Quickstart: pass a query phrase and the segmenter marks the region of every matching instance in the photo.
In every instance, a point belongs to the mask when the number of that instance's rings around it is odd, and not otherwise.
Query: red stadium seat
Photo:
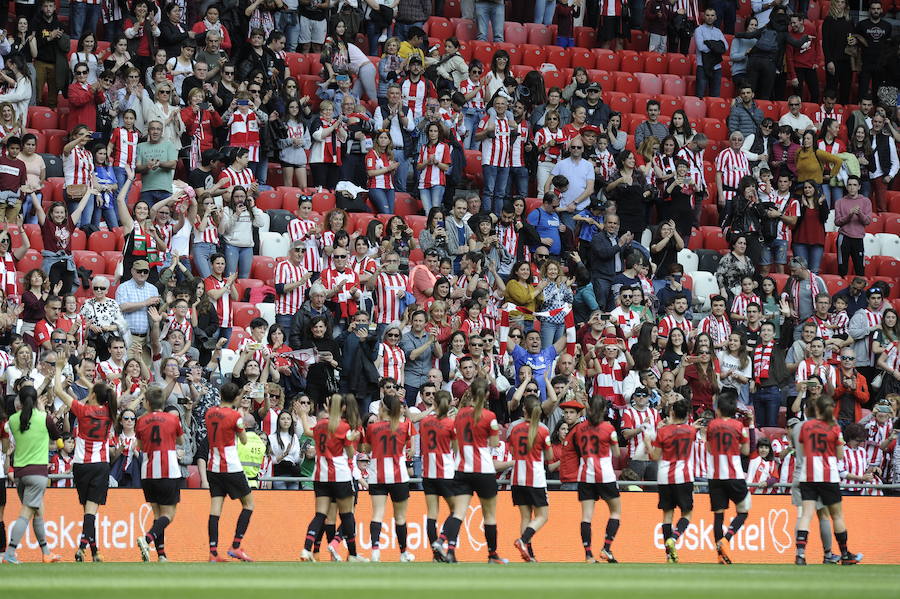
[[[287,210],[292,212],[298,208],[298,200],[300,195],[313,195],[315,192],[315,188],[311,189],[303,190],[297,187],[289,187],[285,186],[279,188],[278,191],[281,203],[280,209]]]
[[[59,121],[57,113],[51,108],[39,106],[29,106],[27,121],[29,127],[43,131],[49,129],[57,129]]]
[[[703,129],[703,133],[712,140],[723,140],[727,138],[727,128],[721,120],[713,118],[704,118],[702,122]]]
[[[23,226],[26,234],[28,237],[31,248],[39,251],[43,249],[41,229],[39,224],[24,224]]]
[[[480,183],[483,179],[481,161],[481,152],[478,150],[464,150],[466,165],[465,166],[464,173],[470,180],[479,184],[475,186],[480,186]]]
[[[62,154],[62,150],[65,143],[65,139],[67,135],[67,132],[63,130],[49,129],[44,131],[44,135],[47,139],[47,143],[46,147],[47,153],[58,155],[58,156]]]
[[[692,235],[688,241],[687,247],[692,250],[703,249],[703,236],[702,232],[698,229],[694,228],[692,231]]]
[[[276,263],[274,257],[262,256],[253,256],[250,274],[252,278],[265,282],[274,281]]]
[[[601,69],[612,72],[619,70],[620,62],[620,58],[618,54],[608,49],[595,49],[591,50],[595,57],[595,68]]]
[[[643,72],[644,60],[644,56],[637,51],[623,50],[619,52],[621,60],[619,70],[624,72],[633,73]]]
[[[635,76],[638,80],[640,93],[645,94],[658,95],[662,93],[662,81],[656,74],[640,73],[635,73]]]
[[[312,206],[314,211],[324,215],[326,213],[335,208],[336,204],[336,199],[333,193],[329,191],[323,191],[313,194],[312,199]]]
[[[280,209],[282,205],[280,193],[277,189],[260,191],[256,199],[256,206],[260,209],[264,211]]]
[[[562,88],[566,86],[568,82],[560,71],[552,70],[550,71],[546,71],[542,73],[546,88],[548,89],[552,87],[558,87]]]
[[[595,65],[595,57],[588,49],[575,47],[576,48],[569,48],[570,66],[574,68],[580,66],[590,71]]]
[[[484,64],[488,71],[491,63],[494,52],[494,47],[491,43],[484,41],[474,41],[471,43],[473,50],[473,59],[478,60]]]
[[[511,69],[513,76],[517,79],[521,79],[525,77],[530,71],[535,70],[535,67],[530,66],[526,65],[512,65]]]
[[[828,274],[822,274],[821,276],[826,285],[829,294],[833,295],[842,289],[846,288],[848,284],[846,280],[838,275]]]
[[[726,250],[730,249],[728,242],[722,229],[713,225],[712,227],[700,227],[704,237],[703,246],[706,249],[721,250]]]
[[[106,230],[95,231],[88,239],[88,250],[98,253],[101,253],[105,251],[116,251],[117,237],[113,232]]]
[[[528,34],[524,25],[514,22],[508,21],[504,23],[504,41],[510,43],[518,45],[527,43]]]
[[[88,250],[73,250],[73,256],[76,268],[82,267],[92,271],[94,273],[101,273],[105,268],[105,261],[98,253]]]
[[[585,27],[575,27],[574,32],[575,46],[579,48],[590,49],[596,45],[596,30],[591,27]]]
[[[865,232],[875,234],[883,232],[883,227],[882,216],[877,213],[873,213],[871,217],[871,222],[865,228]]]
[[[638,79],[629,72],[617,72],[615,75],[615,81],[616,91],[631,94],[639,92],[640,85]]]
[[[542,202],[541,198],[525,198],[526,206],[526,215],[537,209],[537,208],[541,206]]]
[[[116,251],[105,251],[101,252],[101,256],[103,257],[105,265],[105,272],[110,273],[115,273],[118,266],[123,260],[123,255],[121,251]]]
[[[426,31],[429,37],[433,37],[442,40],[452,37],[455,31],[448,18],[433,16],[428,19],[426,23]]]
[[[664,74],[659,76],[662,82],[662,93],[675,96],[685,96],[687,92],[687,82],[683,77],[676,75]]]
[[[451,19],[461,17],[461,4],[460,0],[446,0],[444,4],[444,16],[445,16]]]
[[[525,23],[525,27],[527,31],[528,43],[543,46],[547,46],[552,45],[554,41],[552,32],[550,28],[546,26],[533,23]]]
[[[666,56],[668,56],[667,73],[684,76],[695,74],[694,73],[693,63],[691,59],[691,55],[686,55],[671,53]]]
[[[77,250],[86,250],[87,244],[87,239],[85,233],[80,229],[75,229],[72,234],[71,241],[71,245],[73,252]]]
[[[706,105],[706,118],[711,118],[721,120],[726,120],[730,112],[730,103],[721,98],[704,97],[704,101]]]
[[[761,100],[756,101],[758,107],[762,110],[764,117],[768,117],[777,122],[782,115],[776,102]]]
[[[349,217],[348,232],[364,235],[368,226],[368,223],[375,218],[374,214],[368,213],[351,213],[347,216]]]
[[[707,108],[705,102],[698,98],[691,96],[683,97],[683,108],[689,119],[693,120],[697,119],[698,120],[706,117],[706,112]]]
[[[495,44],[495,47],[500,47],[505,50],[506,50],[510,57],[510,65],[517,65],[521,64],[522,58],[522,54],[519,46],[511,44],[504,43]]]
[[[606,94],[606,100],[609,104],[611,109],[624,115],[630,113],[633,107],[633,99],[629,94],[617,91],[615,92],[610,92]],[[622,129],[626,129],[624,122]]]
[[[308,74],[310,65],[308,60],[305,54],[297,53],[286,53],[285,61],[291,75],[295,77]]]
[[[645,58],[643,72],[653,74],[664,74],[668,72],[668,59],[667,55],[653,52],[649,52],[645,54]]]
[[[409,215],[404,219],[409,227],[413,230],[413,237],[418,241],[419,235],[426,225],[427,220],[427,216],[415,215]]]
[[[474,21],[464,20],[457,23],[455,33],[455,37],[461,41],[471,42],[476,39],[477,33],[477,28]]]
[[[892,209],[892,212],[883,214],[882,219],[884,226],[884,232],[893,234],[900,235],[900,214],[893,213],[893,206],[889,205]]]
[[[662,94],[656,97],[660,103],[661,114],[665,117],[671,117],[675,111],[681,108],[683,104],[682,99],[673,95]]]
[[[237,327],[232,330],[232,332],[227,348],[236,351],[245,338],[249,338],[249,334],[242,329]]]
[[[263,286],[263,281],[253,278],[249,279],[237,279],[235,282],[235,288],[238,293],[238,301],[245,301],[246,293],[247,290]]]
[[[557,46],[550,46],[546,48],[546,62],[553,64],[559,69],[567,68],[570,67],[570,60],[571,60],[569,52],[564,48]]]
[[[24,275],[27,272],[34,269],[41,269],[43,258],[39,250],[33,247],[28,250],[21,260],[19,260],[17,265],[18,271]]]
[[[417,215],[421,212],[422,208],[420,201],[413,196],[407,193],[395,192],[395,206],[394,213],[401,216],[408,217],[413,215]]]
[[[599,83],[602,90],[609,92],[613,91],[615,87],[615,82],[613,76],[609,72],[598,69],[592,69],[588,71],[588,76],[590,81]]]
[[[888,208],[891,212],[896,213],[900,213],[900,191],[893,191],[887,190],[887,198]]]
[[[521,47],[522,57],[522,64],[538,69],[545,61],[545,51],[544,47],[528,44]],[[489,63],[485,65],[488,69]]]

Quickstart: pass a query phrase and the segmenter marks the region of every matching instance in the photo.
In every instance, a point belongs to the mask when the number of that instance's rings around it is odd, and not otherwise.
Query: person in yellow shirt
[[[248,414],[244,416],[244,425],[247,440],[245,444],[237,444],[238,454],[241,463],[250,488],[255,489],[260,488],[260,484],[259,477],[263,462],[268,452],[266,442],[262,439],[258,433],[256,422],[252,415]]]
[[[400,44],[398,55],[408,64],[411,56],[415,55],[419,56],[425,66],[429,64],[426,60],[423,48],[427,40],[426,32],[418,27],[411,27],[408,32],[408,38]]]

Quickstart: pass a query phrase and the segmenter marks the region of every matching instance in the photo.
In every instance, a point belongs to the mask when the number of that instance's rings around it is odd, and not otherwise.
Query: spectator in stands
[[[765,27],[769,21],[770,15],[774,6],[780,6],[788,8],[789,4],[788,0],[752,0],[751,2],[752,18],[757,19],[759,27]],[[801,16],[801,23],[804,16]]]
[[[759,98],[766,100],[772,99],[776,76],[782,72],[784,62],[785,46],[789,45],[807,51],[811,45],[811,39],[805,35],[799,39],[789,36],[787,32],[788,24],[788,18],[784,7],[779,5],[772,8],[770,20],[766,25],[752,32],[743,32],[735,34],[737,38],[756,39],[757,43],[748,53],[748,62],[747,77],[748,83],[756,91]]]
[[[813,43],[809,50],[804,51],[792,45],[788,45],[786,54],[787,74],[787,81],[796,92],[799,97],[802,93],[805,84],[810,102],[818,103],[820,90],[817,73],[823,62],[822,47],[820,43]],[[791,14],[788,34],[792,38],[798,40],[807,35],[812,40],[817,34],[816,26],[812,24],[806,26],[802,15]]]
[[[134,4],[132,10],[133,15],[125,19],[123,23],[125,37],[129,40],[128,51],[143,76],[153,63],[153,58],[157,52],[158,39],[161,33],[156,17],[157,6],[149,0],[137,0]]]
[[[824,164],[828,164],[833,172],[839,172],[843,163],[840,158],[816,147],[815,131],[808,129],[801,134],[801,146],[796,155],[796,176],[798,180],[804,181],[810,179],[820,185],[824,180],[823,171],[825,167]]]
[[[20,137],[13,136],[5,139],[5,154],[0,157],[0,223],[16,223],[22,204],[22,198],[27,188],[27,175],[25,163],[18,158],[21,145]]]
[[[105,101],[105,97],[99,82],[88,84],[87,80],[89,72],[87,63],[80,62],[75,65],[74,71],[75,81],[69,86],[67,95],[71,109],[68,115],[69,126],[72,127],[78,124],[84,124],[92,131],[97,127],[97,106]]]
[[[730,50],[731,72],[732,80],[736,87],[740,88],[746,78],[748,59],[747,53],[752,49],[756,42],[756,39],[751,39],[733,38]],[[745,22],[745,31],[754,32],[758,27],[758,20],[756,16],[749,16]]]
[[[764,116],[762,111],[756,103],[753,87],[746,82],[739,88],[739,101],[735,101],[731,108],[727,121],[729,133],[739,130],[744,138],[755,135]]]
[[[892,25],[882,18],[884,13],[881,0],[872,0],[868,7],[868,18],[860,20],[857,24],[854,33],[855,42],[851,42],[848,37],[848,45],[860,45],[861,65],[858,88],[860,97],[869,93],[877,95],[885,74],[885,66],[888,60],[894,59],[896,52],[891,52],[892,38]]]
[[[263,218],[263,212],[255,206],[254,200],[243,186],[235,186],[230,188],[230,193],[226,194],[219,227],[219,231],[223,240],[228,274],[237,272],[240,279],[249,278],[253,255],[254,237],[253,228],[262,226]]]
[[[47,104],[50,108],[56,108],[58,93],[65,63],[65,57],[69,49],[69,37],[64,33],[65,29],[56,14],[56,0],[42,0],[40,12],[32,22],[32,30],[37,33],[37,50],[34,62],[36,73],[36,82],[35,86],[40,97],[45,83],[48,89]]]
[[[865,229],[872,221],[872,204],[869,198],[859,195],[860,181],[855,175],[849,175],[846,184],[846,195],[836,202],[834,224],[839,227],[837,240],[838,260],[838,274],[843,277],[847,275],[850,260],[852,260],[855,274],[859,276],[865,276],[863,239],[865,235]]]
[[[829,13],[822,22],[822,48],[826,71],[826,78],[825,87],[839,91],[838,97],[840,104],[847,104],[849,100],[849,95],[852,78],[851,63],[851,58],[846,51],[854,30],[850,17],[849,1],[845,0],[833,0],[829,6]]]
[[[543,191],[546,195],[550,191],[555,176],[563,176],[568,180],[568,185],[561,195],[559,207],[556,211],[560,220],[567,229],[574,232],[575,228],[574,214],[586,208],[595,190],[594,180],[595,176],[593,165],[582,157],[585,145],[581,136],[569,140],[570,157],[558,161],[551,172],[551,177],[546,180]],[[554,252],[552,247],[550,252],[556,256],[560,251]]]
[[[9,71],[8,75],[6,70],[0,71],[0,77],[5,81],[6,93],[0,94],[0,103],[11,103],[15,112],[15,119],[23,129],[27,127],[28,107],[33,94],[32,87],[32,82],[22,55],[17,54],[6,58],[5,64]]]
[[[129,280],[119,285],[116,291],[116,301],[119,305],[130,332],[131,342],[129,349],[129,355],[141,355],[145,349],[149,350],[148,337],[150,330],[150,311],[155,311],[160,302],[160,297],[157,288],[148,282],[150,270],[150,264],[145,260],[138,260],[133,263]]]
[[[159,22],[159,48],[166,51],[167,57],[171,58],[178,55],[181,47],[188,39],[194,40],[196,33],[185,28],[182,22],[183,12],[183,7],[174,2],[169,2],[163,9]]]
[[[20,55],[24,60],[25,66],[32,84],[32,104],[37,105],[35,79],[36,73],[33,62],[34,58],[37,53],[37,46],[35,32],[31,30],[29,19],[20,14],[16,18],[15,30],[9,32],[7,40],[10,45],[10,51],[6,58],[8,60],[15,55]]]
[[[791,95],[787,101],[789,112],[780,117],[778,125],[789,125],[799,136],[805,131],[811,129],[815,131],[816,128],[811,119],[800,111],[801,105],[801,98],[797,95]]]
[[[869,178],[871,186],[871,197],[873,205],[879,212],[887,212],[887,189],[900,170],[900,162],[898,158],[897,145],[885,127],[886,117],[877,113],[871,118],[872,124],[871,134],[872,138],[872,158],[868,166]]]
[[[477,34],[476,39],[482,41],[487,41],[488,28],[490,25],[493,35],[492,42],[504,42],[505,5],[503,0],[475,0],[475,12],[477,28]],[[401,4],[405,1],[409,0],[401,0]]]
[[[721,30],[715,24],[718,18],[716,9],[710,7],[705,10],[703,23],[694,30],[694,39],[696,47],[697,56],[696,88],[697,96],[702,99],[707,95],[717,98],[720,94],[722,71],[721,56],[727,49],[727,42]],[[710,42],[721,44],[722,53],[715,50],[710,46]],[[722,1],[721,5],[726,6],[730,3]],[[733,32],[734,24],[732,19],[731,31]],[[718,54],[718,61],[715,60]]]
[[[604,225],[604,231],[594,235],[591,245],[591,258],[590,265],[591,281],[597,303],[602,310],[611,310],[613,303],[611,293],[612,281],[615,274],[622,271],[624,264],[623,253],[629,248],[634,237],[632,233],[626,232],[619,237],[619,217],[615,214],[607,214]]]
[[[177,165],[178,150],[176,145],[168,139],[163,139],[163,122],[156,120],[148,122],[148,141],[138,144],[136,160],[137,165],[136,171],[142,175],[141,199],[151,205],[171,194],[174,172]],[[178,118],[178,110],[172,107],[173,118]]]
[[[857,311],[850,320],[848,328],[849,334],[853,341],[853,348],[856,358],[855,367],[864,375],[867,380],[871,381],[876,373],[876,355],[871,351],[875,333],[881,329],[881,318],[883,313],[888,306],[884,299],[884,295],[880,287],[874,286],[866,290],[867,306]]]
[[[636,166],[634,153],[628,150],[623,150],[616,159],[617,170],[613,173],[605,189],[608,198],[615,202],[617,214],[621,220],[621,228],[639,239],[649,223],[645,208],[651,202],[652,191],[643,170]]]
[[[220,7],[216,4],[210,4],[206,9],[203,19],[199,20],[193,25],[192,30],[197,36],[206,32],[207,42],[213,33],[220,42],[222,50],[231,51],[232,43],[228,30],[222,23],[220,19]],[[287,10],[281,11],[278,15],[278,28],[290,37],[290,19],[283,19],[285,15],[289,16],[293,15],[293,25],[297,28],[296,6],[291,12],[288,0],[285,4]],[[296,51],[296,31],[294,31],[293,43],[287,45],[288,51]]]
[[[574,68],[571,81],[562,91],[562,97],[574,107],[575,104],[585,101],[587,98],[587,89],[591,82],[589,79],[587,71],[584,67],[579,66]]]
[[[646,101],[646,111],[647,119],[635,128],[634,133],[634,139],[635,145],[639,147],[647,137],[655,137],[659,140],[663,140],[668,134],[667,127],[659,121],[660,109],[660,102],[654,99]]]
[[[587,124],[596,126],[602,130],[606,128],[611,113],[611,109],[602,99],[602,86],[596,82],[591,82],[587,88],[587,97],[584,101],[573,102],[572,110],[574,110],[578,107],[584,107],[586,112],[585,119]]]
[[[541,206],[529,213],[526,221],[534,227],[540,239],[540,243],[548,249],[550,255],[559,256],[562,250],[562,246],[560,234],[565,227],[557,211],[561,202],[560,196],[553,192],[548,192],[543,195],[543,200]]]

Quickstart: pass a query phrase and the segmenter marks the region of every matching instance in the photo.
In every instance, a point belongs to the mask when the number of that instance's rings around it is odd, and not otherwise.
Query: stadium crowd
[[[604,396],[624,451],[615,468],[625,480],[656,480],[646,443],[674,400],[685,399],[701,425],[713,417],[715,397],[733,393],[752,436],[747,481],[767,484],[792,482],[792,448],[785,427],[822,394],[830,395],[850,450],[840,466],[844,481],[900,483],[900,454],[894,422],[900,408],[900,324],[897,311],[900,241],[898,43],[885,16],[893,7],[875,0],[853,18],[845,0],[822,5],[781,1],[741,3],[742,23],[736,24],[735,3],[681,1],[535,1],[535,15],[521,15],[527,2],[428,0],[263,0],[232,2],[72,1],[62,16],[55,1],[17,2],[3,38],[0,80],[0,357],[7,415],[16,412],[16,394],[27,385],[49,395],[60,438],[53,446],[51,473],[72,471],[74,418],[52,384],[58,363],[64,363],[65,394],[84,400],[96,380],[109,383],[119,399],[108,459],[119,487],[140,487],[141,454],[132,447],[146,391],[157,385],[186,432],[177,454],[182,474],[194,486],[206,485],[207,415],[225,382],[238,384],[256,437],[247,450],[261,458],[249,471],[252,486],[297,489],[299,482],[259,482],[259,476],[310,476],[316,455],[300,415],[322,413],[332,393],[353,393],[361,425],[376,420],[385,397],[401,398],[413,423],[430,413],[436,391],[450,391],[455,406],[477,378],[489,381],[489,406],[502,428],[522,417],[526,399],[537,396],[556,458],[548,468],[566,484],[559,462],[569,432],[592,396]],[[421,474],[417,441],[412,441],[409,468]],[[356,475],[364,482],[369,456],[358,454]],[[10,461],[0,454],[0,468],[13,479]],[[661,63],[684,70],[659,74]],[[705,459],[693,474],[705,478]]]

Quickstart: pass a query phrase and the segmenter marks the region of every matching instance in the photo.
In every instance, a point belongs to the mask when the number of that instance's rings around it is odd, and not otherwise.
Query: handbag
[[[74,184],[66,186],[65,190],[67,196],[70,201],[79,201],[84,198],[87,192],[87,185],[83,184]]]

